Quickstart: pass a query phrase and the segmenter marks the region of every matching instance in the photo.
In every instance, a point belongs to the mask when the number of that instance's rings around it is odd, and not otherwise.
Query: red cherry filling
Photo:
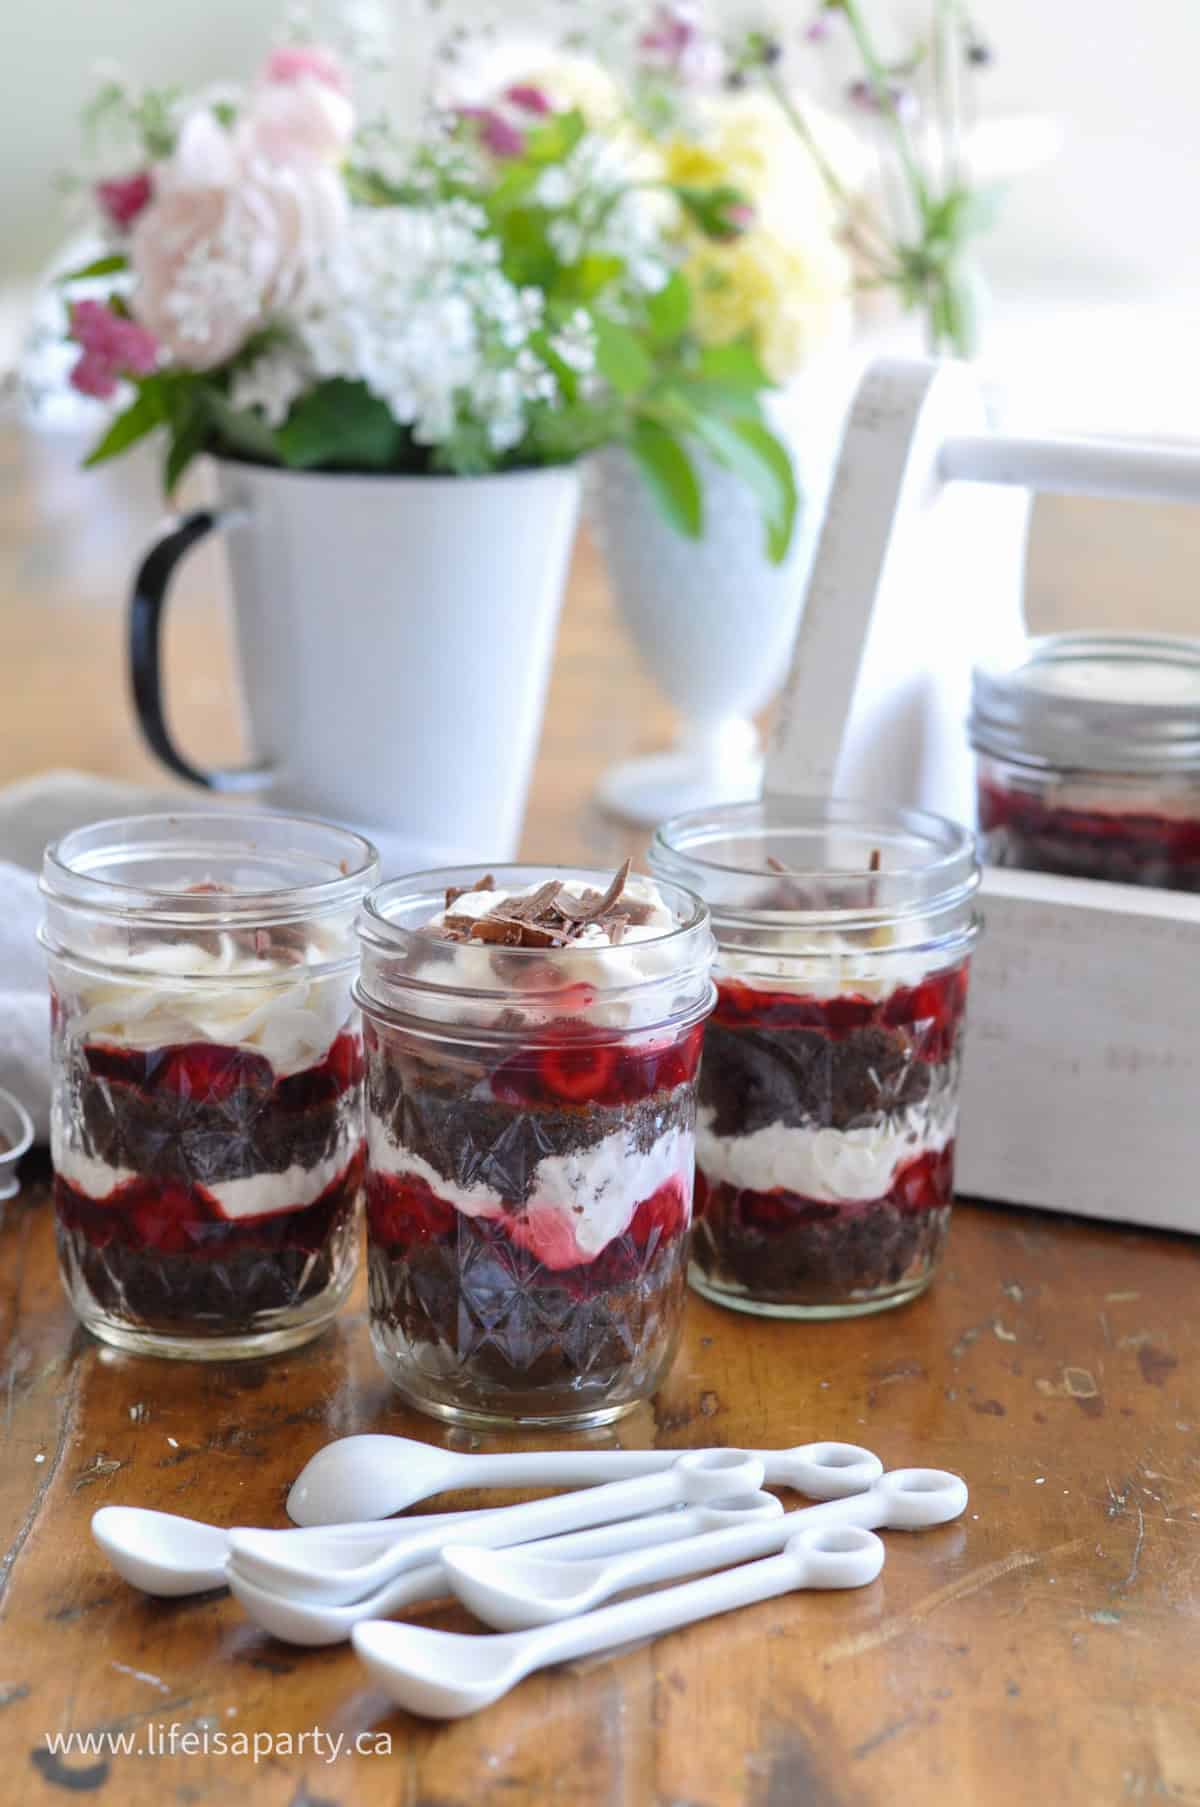
[[[548,1091],[555,1096],[577,1104],[602,1101],[618,1064],[618,1051],[611,1046],[580,1043],[575,1045],[565,1044],[542,1052],[541,1059],[541,1072]]]
[[[908,1031],[913,1037],[911,1057],[936,1064],[949,1057],[965,1010],[968,968],[965,964],[929,978],[914,987],[900,987],[879,1001],[851,993],[826,1000],[795,993],[763,991],[736,980],[721,980],[713,1022],[727,1029],[803,1030],[823,1034],[839,1042],[868,1027]]]
[[[719,1241],[721,1216],[735,1219],[742,1225],[771,1235],[842,1217],[861,1217],[886,1206],[912,1215],[952,1204],[954,1142],[941,1151],[928,1151],[900,1167],[885,1194],[868,1201],[817,1201],[780,1187],[764,1193],[723,1184],[713,1187],[698,1168],[696,1178],[695,1214],[697,1219],[713,1219],[713,1231]]]
[[[273,1101],[288,1110],[302,1110],[334,1101],[361,1081],[364,1066],[359,1035],[345,1031],[338,1035],[320,1062],[297,1073],[277,1079],[270,1062],[263,1055],[240,1047],[202,1042],[175,1044],[159,1049],[138,1049],[98,1042],[86,1045],[84,1053],[91,1076],[151,1093],[166,1092],[196,1104],[223,1104],[241,1090],[275,1096]]]
[[[457,1215],[453,1206],[439,1198],[425,1181],[415,1176],[387,1175],[373,1172],[368,1176],[366,1195],[367,1220],[370,1237],[381,1243],[406,1247],[434,1240],[448,1233],[453,1227]]]
[[[547,1048],[520,1050],[501,1065],[491,1077],[492,1094],[502,1102],[528,1108],[555,1104],[611,1107],[632,1104],[695,1079],[703,1042],[703,1024],[697,1024],[680,1034],[638,1042],[605,1042],[592,1038],[584,1028],[561,1023],[556,1039]]]

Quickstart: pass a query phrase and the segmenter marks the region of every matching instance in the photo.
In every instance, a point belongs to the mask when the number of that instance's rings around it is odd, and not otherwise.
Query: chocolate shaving
[[[868,870],[872,873],[878,873],[881,869],[882,858],[880,849],[876,848],[871,852]]]
[[[489,874],[472,887],[447,889],[446,912],[437,931],[443,939],[456,942],[475,940],[498,947],[563,949],[569,947],[589,924],[604,923],[613,944],[620,940],[637,910],[645,921],[645,907],[622,897],[631,865],[627,859],[605,891],[589,890],[578,900],[568,892],[562,879],[549,879],[527,896],[501,899],[479,917],[452,912],[452,904],[468,890],[483,891],[494,889],[494,878]],[[623,909],[615,911],[619,901]]]
[[[475,892],[487,892],[495,889],[495,880],[493,875],[488,873],[471,885],[460,887],[451,886],[446,889],[444,907],[448,911],[451,907],[460,897]]]

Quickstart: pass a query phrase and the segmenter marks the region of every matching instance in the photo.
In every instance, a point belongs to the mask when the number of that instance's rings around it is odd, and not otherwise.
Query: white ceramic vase
[[[131,666],[139,721],[152,749],[175,774],[214,790],[255,792],[269,805],[334,818],[415,850],[411,858],[505,860],[516,852],[542,714],[579,499],[578,472],[564,467],[472,478],[312,475],[222,461],[217,466],[217,506],[172,522],[147,556],[135,581],[131,618]],[[165,723],[159,663],[160,622],[171,571],[187,548],[216,527],[226,531],[236,640],[252,764],[237,770],[204,771],[179,752]]]
[[[835,446],[827,403],[809,415],[799,391],[772,410],[772,426],[791,451],[801,494],[796,529],[788,555],[778,567],[766,558],[762,515],[748,487],[728,471],[690,450],[704,488],[705,530],[701,540],[686,539],[663,518],[628,454],[618,448],[601,452],[590,462],[586,489],[588,518],[605,560],[615,601],[647,670],[681,717],[673,748],[622,762],[605,772],[596,795],[603,806],[624,819],[650,827],[683,810],[757,796],[762,780],[761,746],[753,718],[782,683],[793,647]]]

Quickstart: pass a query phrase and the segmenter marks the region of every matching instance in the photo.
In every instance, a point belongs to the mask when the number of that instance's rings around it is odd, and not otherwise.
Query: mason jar
[[[261,815],[182,813],[103,822],[68,835],[44,855],[42,941],[48,958],[52,1021],[51,1146],[60,1266],[67,1292],[83,1324],[104,1341],[140,1353],[216,1359],[288,1349],[316,1335],[334,1316],[355,1274],[363,1165],[361,1026],[351,992],[358,963],[354,915],[379,872],[375,849],[358,835],[315,821]]]
[[[1016,663],[979,666],[974,673],[970,736],[976,751],[982,858],[994,866],[1200,892],[1200,639],[1101,633],[1066,633],[1033,639]]]
[[[852,1316],[901,1304],[921,1293],[933,1276],[949,1228],[968,960],[977,931],[973,901],[979,877],[971,834],[934,815],[835,801],[769,800],[691,813],[666,823],[655,835],[649,864],[656,877],[694,887],[710,906],[717,945],[717,1005],[706,1027],[698,1111],[696,1216],[691,1282],[706,1298],[742,1311],[787,1318]]]
[[[526,866],[497,868],[478,890],[478,870],[446,870],[385,885],[368,898],[361,917],[362,969],[358,996],[364,1015],[367,1067],[369,1317],[375,1352],[408,1401],[440,1419],[464,1423],[578,1426],[610,1422],[654,1392],[674,1356],[683,1310],[693,1191],[695,1088],[704,1019],[713,1004],[709,915],[698,899],[674,885],[631,879],[622,898],[623,937],[610,943],[596,924],[571,945],[506,945],[499,941],[442,939],[447,914],[457,922],[560,885],[580,909],[605,894],[606,874]]]

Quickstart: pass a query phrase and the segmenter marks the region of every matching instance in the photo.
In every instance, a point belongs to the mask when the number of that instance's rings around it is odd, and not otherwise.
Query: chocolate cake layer
[[[917,1057],[912,1032],[869,1026],[836,1041],[815,1030],[732,1028],[709,1022],[698,1089],[701,1107],[716,1113],[710,1127],[718,1136],[744,1136],[777,1123],[794,1128],[813,1124],[842,1131],[922,1104],[945,1084],[950,1063],[937,1064]]]
[[[639,1399],[652,1390],[674,1353],[685,1299],[687,1238],[679,1235],[640,1249],[629,1236],[618,1238],[593,1264],[554,1273],[487,1222],[461,1219],[453,1236],[399,1249],[373,1244],[369,1252],[369,1291],[373,1338],[401,1384],[453,1408],[526,1416],[575,1412]]]
[[[824,1216],[811,1211],[791,1228],[763,1230],[737,1208],[738,1192],[729,1186],[710,1188],[704,1211],[694,1226],[692,1260],[702,1276],[718,1288],[724,1285],[768,1304],[819,1307],[900,1289],[907,1282],[917,1284],[935,1265],[949,1226],[950,1204],[914,1213],[881,1203],[851,1215],[835,1204],[824,1208]]]
[[[397,1061],[376,1054],[368,1062],[368,1095],[371,1108],[395,1144],[425,1161],[443,1180],[461,1189],[485,1185],[514,1205],[526,1202],[534,1190],[537,1166],[548,1157],[576,1154],[617,1133],[626,1137],[632,1153],[646,1153],[669,1131],[694,1127],[695,1091],[687,1084],[628,1105],[532,1106],[498,1100],[481,1089],[466,1093],[454,1086],[422,1084]]]
[[[204,1246],[177,1253],[135,1243],[118,1235],[105,1241],[98,1208],[88,1214],[61,1185],[56,1190],[58,1217],[56,1229],[60,1258],[71,1289],[82,1288],[90,1304],[114,1322],[177,1337],[248,1334],[261,1327],[262,1316],[298,1308],[349,1281],[357,1248],[357,1172],[352,1183],[310,1208],[256,1222],[252,1236],[246,1226],[204,1223]]]

